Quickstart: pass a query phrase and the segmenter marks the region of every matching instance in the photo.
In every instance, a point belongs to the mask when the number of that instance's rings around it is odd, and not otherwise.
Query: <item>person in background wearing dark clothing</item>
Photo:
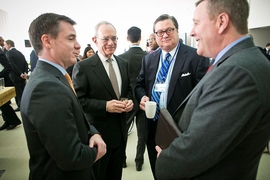
[[[270,62],[270,43],[267,43],[265,48],[259,47],[259,48],[262,52],[267,58]]]
[[[46,13],[39,16],[31,22],[28,32],[32,46],[39,57],[36,67],[25,88],[22,99],[23,106],[21,108],[21,114],[30,157],[29,164],[30,171],[29,180],[93,180],[92,165],[106,153],[106,145],[95,127],[89,124],[86,119],[82,108],[77,98],[71,81],[65,69],[75,63],[80,50],[80,45],[77,40],[76,30],[74,28],[76,22],[66,16],[52,13]]]
[[[164,14],[156,19],[153,26],[153,31],[155,34],[155,38],[160,48],[152,53],[150,53],[143,58],[141,70],[136,81],[135,94],[142,110],[145,111],[145,103],[150,100],[157,102],[157,113],[153,119],[147,119],[147,147],[151,168],[154,177],[155,179],[155,164],[157,156],[157,153],[155,149],[156,144],[155,141],[156,130],[159,113],[159,108],[167,108],[172,115],[176,109],[204,76],[209,66],[209,59],[198,55],[195,48],[179,43],[178,23],[175,17]]]
[[[7,52],[8,54],[8,52],[4,46],[4,42],[5,42],[3,38],[0,36],[0,52],[4,53],[6,56],[7,58],[8,56]]]
[[[0,130],[6,129],[9,130],[13,129],[20,124],[21,124],[21,122],[20,120],[13,109],[10,104],[10,101],[6,102],[8,103],[3,104],[0,108],[2,112],[2,116],[4,121],[5,121],[3,125],[0,128]],[[9,74],[10,73],[12,69],[10,64],[7,59],[4,53],[2,52],[0,52],[0,65],[4,66],[3,67],[3,68],[0,72],[0,78],[4,78],[5,84],[6,87],[13,86],[13,85],[10,79]]]
[[[31,71],[32,73],[36,65],[38,58],[38,57],[35,51],[33,49],[30,54],[30,63]]]
[[[162,150],[158,145],[156,148],[158,155],[155,168],[157,179],[162,180],[174,179],[213,180],[255,180],[262,154],[269,140],[270,132],[270,63],[254,44],[253,40],[247,35],[248,31],[249,1],[245,0],[201,0],[196,2],[196,7],[193,18],[193,27],[190,34],[197,41],[198,45],[197,54],[214,59],[214,64],[204,77],[178,108],[176,112],[172,114],[174,119],[183,133],[172,142],[168,148]]]
[[[148,40],[147,41],[149,44],[149,53],[151,53],[155,51],[155,50],[159,48],[159,46],[156,41],[156,38],[155,33],[151,33]]]
[[[5,47],[8,51],[8,59],[12,67],[12,71],[10,73],[10,77],[15,88],[16,93],[15,100],[18,107],[18,108],[15,109],[15,111],[20,111],[20,106],[22,94],[26,84],[26,80],[28,75],[28,65],[26,60],[23,54],[15,48],[15,45],[13,41],[11,40],[6,40],[5,43]]]
[[[130,43],[129,50],[119,56],[128,61],[130,78],[130,82],[132,89],[135,89],[136,79],[139,74],[141,67],[142,58],[146,55],[147,55],[147,52],[143,51],[140,47],[141,35],[141,29],[137,27],[133,26],[133,27],[129,28],[127,32],[127,39]],[[138,102],[135,97],[135,94],[133,93],[134,102],[134,106],[132,110],[132,111],[127,113],[127,131],[135,117],[136,121],[137,133],[138,138],[137,145],[137,149],[136,156],[135,158],[136,168],[137,172],[142,170],[142,164],[144,163],[145,141],[145,116],[144,111],[140,110]],[[124,162],[123,167],[127,167],[126,160],[124,160]]]

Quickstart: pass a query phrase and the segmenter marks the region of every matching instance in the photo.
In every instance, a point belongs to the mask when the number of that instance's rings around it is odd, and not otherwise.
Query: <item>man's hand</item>
[[[162,150],[159,146],[155,146],[155,148],[157,152],[157,157],[159,157],[159,156],[162,151]]]
[[[145,111],[145,104],[148,100],[149,102],[149,97],[145,96],[144,95],[141,99],[140,104],[140,109],[144,111]]]
[[[97,154],[95,162],[99,159],[106,154],[106,145],[105,143],[99,134],[95,134],[90,138],[89,143],[89,147],[92,148],[95,146],[97,147]]]
[[[132,100],[128,100],[123,102],[126,103],[125,112],[130,112],[133,108],[134,104]]]
[[[126,103],[124,101],[112,100],[111,101],[107,101],[106,106],[106,108],[107,112],[114,113],[119,113],[126,112]]]

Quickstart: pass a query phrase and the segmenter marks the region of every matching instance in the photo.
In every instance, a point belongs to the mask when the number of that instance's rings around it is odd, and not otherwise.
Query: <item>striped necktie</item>
[[[112,65],[112,60],[110,57],[109,59],[107,59],[108,64],[109,62],[109,72],[110,80],[116,95],[119,100],[120,95],[119,86],[118,88],[118,83],[117,79],[116,74]]]
[[[170,57],[171,57],[170,53],[167,53],[164,60],[162,62],[161,68],[159,70],[157,78],[154,86],[157,84],[161,83],[165,83],[167,76],[170,64]],[[160,106],[159,105],[161,92],[157,91],[155,91],[155,87],[154,88],[153,86],[152,91],[151,101],[155,101],[157,104],[156,113],[154,119],[153,117],[153,121],[156,121],[158,118],[160,110]]]

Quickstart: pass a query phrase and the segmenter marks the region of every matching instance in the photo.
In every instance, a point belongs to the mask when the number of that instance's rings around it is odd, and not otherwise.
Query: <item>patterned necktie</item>
[[[117,79],[114,69],[112,65],[112,60],[110,57],[109,59],[107,59],[108,64],[109,62],[109,72],[110,80],[116,95],[119,100],[120,95],[119,90]]]
[[[76,96],[76,93],[71,79],[69,74],[67,73],[66,72],[65,77],[73,91]]]
[[[161,68],[159,70],[157,78],[154,87],[156,84],[165,83],[169,68],[170,64],[170,57],[171,57],[170,53],[167,53],[164,60],[162,62]],[[155,86],[152,90],[152,92],[151,101],[155,101],[157,104],[156,113],[154,119],[153,117],[153,121],[156,121],[158,118],[160,110],[160,106],[159,105],[161,92],[159,91],[155,91]]]

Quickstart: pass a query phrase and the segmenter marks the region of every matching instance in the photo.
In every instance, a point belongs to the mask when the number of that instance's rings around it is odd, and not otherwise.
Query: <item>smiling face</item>
[[[96,45],[98,49],[98,52],[102,54],[104,56],[108,58],[112,56],[114,53],[117,47],[117,40],[116,31],[114,27],[112,25],[108,24],[101,24],[98,28],[96,35],[97,36],[93,38],[93,40]]]
[[[167,20],[160,21],[156,23],[155,28],[155,32],[160,32],[168,30],[170,28],[174,28],[174,29],[171,34],[168,35],[165,31],[161,37],[160,35],[160,37],[156,35],[156,39],[158,46],[164,50],[164,51],[169,52],[174,48],[176,47],[179,41],[178,31],[174,25],[172,20],[170,19],[165,19]]]
[[[190,35],[196,39],[197,43],[197,54],[207,57],[215,58],[219,51],[218,52],[219,46],[219,40],[218,27],[216,21],[216,19],[210,19],[210,18],[207,11],[207,1],[203,1],[197,6],[195,11],[193,20],[194,24],[192,29]]]

